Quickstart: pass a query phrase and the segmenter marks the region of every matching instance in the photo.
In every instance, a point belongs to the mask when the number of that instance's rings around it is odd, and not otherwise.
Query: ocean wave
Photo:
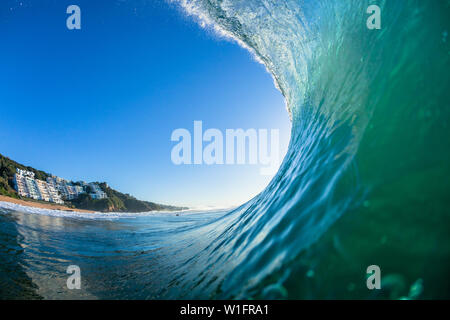
[[[425,286],[424,297],[449,296],[448,288],[433,280],[434,275],[424,272],[428,267],[448,280],[449,275],[444,269],[431,266],[428,258],[450,257],[448,183],[440,178],[450,174],[449,76],[442,70],[449,70],[449,42],[446,38],[449,26],[450,3],[446,2],[400,1],[377,1],[382,17],[381,30],[371,30],[366,27],[367,9],[373,1],[221,0],[181,0],[177,1],[189,16],[194,16],[203,27],[210,28],[220,35],[236,41],[265,65],[285,98],[292,125],[290,146],[278,173],[262,193],[224,218],[225,230],[217,233],[209,249],[196,255],[211,273],[204,278],[214,290],[198,285],[194,288],[186,282],[187,296],[201,296],[207,290],[211,297],[230,298],[352,298],[372,297],[399,298],[400,291],[397,284],[376,293],[369,292],[361,279],[368,265],[375,263],[387,272],[400,274],[412,284],[419,279],[428,279],[429,287]],[[330,272],[334,281],[326,282]],[[411,243],[417,244],[417,250],[411,248]]]
[[[374,1],[368,0],[335,1],[331,0],[179,0],[181,7],[201,22],[250,50],[272,75],[285,98],[292,122],[291,143],[279,171],[264,191],[248,202],[232,210],[203,217],[200,211],[185,219],[149,219],[136,219],[134,224],[118,221],[85,225],[57,224],[54,231],[42,228],[35,232],[35,223],[24,218],[21,227],[16,229],[7,218],[4,223],[11,231],[14,246],[27,262],[30,255],[41,256],[40,241],[58,254],[64,250],[63,261],[77,258],[87,274],[93,273],[91,284],[96,297],[113,298],[304,299],[352,299],[449,298],[450,242],[450,165],[450,126],[449,89],[450,49],[447,35],[450,28],[450,3],[446,1],[377,1],[382,13],[381,31],[366,28],[367,9]],[[382,276],[382,290],[368,290],[366,284],[367,266],[380,265]],[[66,213],[20,207],[38,213],[80,217],[78,213]],[[34,247],[30,254],[20,249],[27,246]],[[108,219],[120,214],[99,214]],[[100,217],[96,214],[81,214],[89,218]],[[69,229],[71,238],[65,239]]]

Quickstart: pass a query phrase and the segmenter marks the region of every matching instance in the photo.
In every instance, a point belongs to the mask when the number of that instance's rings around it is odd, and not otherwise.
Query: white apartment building
[[[15,174],[14,179],[16,190],[20,196],[31,198],[36,200],[40,200],[62,204],[64,203],[61,198],[57,191],[50,185],[46,182],[35,178],[34,173],[26,170],[17,169],[17,173]]]
[[[16,169],[16,173],[20,175],[20,176],[33,178],[34,180],[35,175],[35,174],[36,173],[25,170],[22,170],[18,168]]]
[[[92,192],[88,195],[90,195],[92,199],[103,199],[107,198],[107,196],[105,192],[103,192],[103,191],[98,184],[94,183],[89,183],[91,184],[88,184],[91,189]]]
[[[59,177],[53,176],[47,178],[47,183],[53,187],[54,189],[58,190],[63,198],[67,200],[72,200],[78,198],[80,194],[86,193],[83,187],[75,185],[71,182],[61,178]]]
[[[35,174],[29,171],[18,169],[16,175],[15,173],[14,179],[16,190],[20,196],[54,203],[63,204],[63,199],[68,200],[73,200],[78,198],[82,194],[86,193],[86,189],[89,185],[90,191],[89,196],[93,199],[103,199],[108,197],[102,190],[98,184],[81,182],[81,186],[56,176],[47,177],[47,181],[43,181],[35,178]]]

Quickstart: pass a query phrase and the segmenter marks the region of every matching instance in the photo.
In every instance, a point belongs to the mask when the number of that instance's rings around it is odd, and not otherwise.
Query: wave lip
[[[367,30],[365,20],[370,0],[304,0],[180,0],[186,9],[251,50],[266,66],[285,97],[292,121],[292,131],[289,149],[279,171],[263,192],[248,202],[224,214],[203,216],[194,212],[185,219],[146,219],[129,221],[99,222],[76,221],[72,235],[82,244],[74,246],[64,227],[44,238],[47,224],[37,233],[34,228],[16,228],[11,219],[4,219],[14,236],[7,238],[38,246],[44,241],[58,236],[62,246],[70,249],[66,257],[73,258],[72,250],[82,248],[84,261],[91,256],[90,270],[98,272],[99,261],[107,261],[97,276],[108,275],[113,290],[98,289],[100,296],[124,293],[138,298],[187,299],[227,299],[234,298],[257,299],[414,299],[449,298],[450,242],[450,179],[450,139],[449,76],[442,70],[450,70],[450,45],[445,36],[450,28],[450,5],[443,1],[378,1],[382,11],[382,30]],[[380,266],[382,273],[382,290],[367,290],[365,269],[374,264]],[[22,250],[26,245],[16,244],[19,254],[31,254],[42,250]],[[111,214],[90,214],[89,217],[111,218]],[[99,232],[94,234],[90,228],[80,232],[88,223]],[[48,214],[80,215],[75,213],[44,212]],[[12,270],[27,264],[14,262]],[[111,269],[110,261],[117,261],[117,269]],[[97,259],[107,251],[107,259]],[[116,229],[123,222],[121,231]]]
[[[382,18],[381,30],[368,30],[366,21],[369,16],[366,11],[373,1],[359,0],[340,1],[328,0],[305,1],[291,0],[178,0],[181,7],[205,27],[209,27],[225,37],[234,39],[264,64],[285,98],[292,125],[290,146],[278,173],[262,193],[224,217],[225,230],[217,233],[210,248],[196,256],[214,273],[204,281],[211,281],[220,289],[210,292],[212,297],[227,298],[333,298],[400,298],[401,292],[398,283],[377,294],[368,293],[364,283],[354,284],[371,260],[413,282],[427,279],[431,286],[423,291],[422,297],[450,297],[450,292],[433,275],[423,273],[423,269],[432,269],[444,279],[449,277],[444,269],[430,265],[428,257],[450,261],[449,237],[450,219],[448,212],[450,185],[440,177],[450,176],[449,76],[441,71],[450,69],[449,42],[446,36],[450,27],[450,5],[444,2],[402,1],[378,1]],[[332,285],[323,282],[330,267],[336,278]],[[187,296],[203,295],[205,287],[197,286]],[[410,243],[420,243],[421,249],[413,250]],[[420,266],[412,267],[407,261],[419,261]]]

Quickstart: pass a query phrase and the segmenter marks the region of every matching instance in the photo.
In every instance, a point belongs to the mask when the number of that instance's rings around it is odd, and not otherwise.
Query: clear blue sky
[[[169,156],[175,143],[170,141],[172,130],[179,128],[192,129],[194,120],[202,120],[205,128],[231,129],[266,128],[280,129],[283,157],[289,141],[290,124],[282,96],[274,87],[271,76],[245,50],[202,29],[175,6],[161,0],[146,1],[28,0],[15,1],[1,0],[0,5],[0,152],[17,161],[68,179],[91,181],[106,181],[113,187],[141,199],[170,204],[197,206],[226,206],[239,204],[249,199],[263,189],[272,177],[260,175],[258,165],[175,166]],[[82,14],[82,30],[68,30],[66,26],[66,7],[72,4],[80,6]]]

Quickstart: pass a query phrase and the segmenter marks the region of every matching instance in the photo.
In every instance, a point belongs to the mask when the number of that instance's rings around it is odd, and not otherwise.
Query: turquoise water
[[[196,267],[195,254],[208,247],[226,211],[208,212],[168,213],[154,213],[141,216],[118,218],[100,214],[77,218],[61,213],[52,212],[47,214],[0,208],[0,295],[1,299],[154,299],[179,296],[181,292],[179,288],[188,269]],[[66,283],[69,276],[66,272],[69,265],[78,265],[81,271],[81,290],[68,290]]]
[[[292,121],[292,131],[289,149],[277,175],[260,195],[235,210],[224,212],[206,212],[176,216],[150,216],[107,219],[80,219],[39,215],[7,210],[0,216],[0,255],[3,263],[0,267],[1,297],[87,298],[235,298],[320,299],[329,298],[352,299],[426,299],[450,297],[450,127],[449,31],[450,1],[369,1],[359,0],[337,1],[259,0],[197,1],[180,1],[188,13],[251,50],[257,59],[265,64],[285,98]],[[66,276],[63,272],[70,261],[81,266],[85,289],[75,293],[64,288]],[[368,290],[366,286],[366,267],[374,264],[381,267],[382,290]],[[368,30],[366,8],[374,3],[381,7],[381,30]]]

